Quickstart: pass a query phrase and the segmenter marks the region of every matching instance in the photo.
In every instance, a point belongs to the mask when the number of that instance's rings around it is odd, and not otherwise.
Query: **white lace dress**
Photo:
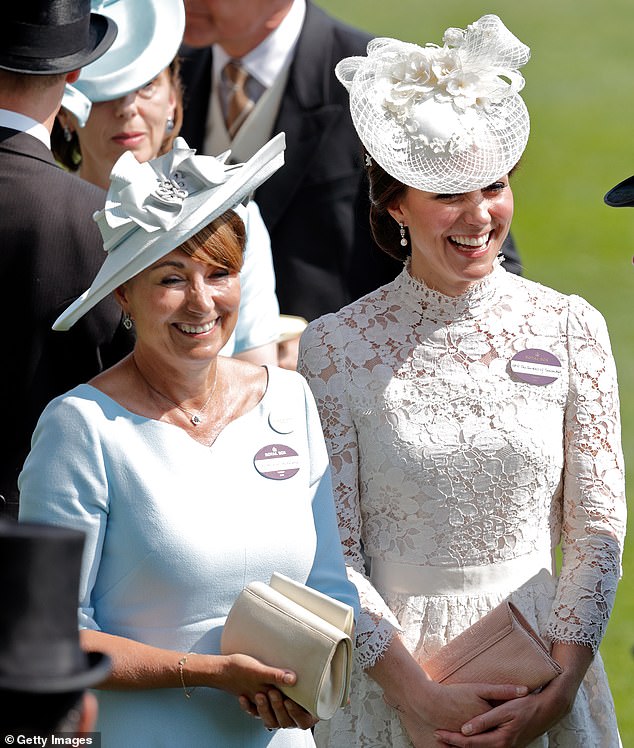
[[[351,577],[357,585],[362,602],[350,705],[315,730],[319,744],[343,748],[404,748],[410,745],[396,713],[383,702],[380,688],[362,671],[379,659],[398,629],[411,652],[423,660],[508,596],[547,640],[586,644],[596,653],[610,616],[620,572],[626,513],[616,374],[604,318],[583,299],[559,293],[498,268],[466,294],[453,299],[431,290],[404,271],[396,280],[337,312],[313,321],[302,337],[299,367],[315,394],[330,453],[342,541]],[[601,659],[597,653],[569,715],[531,746],[599,747],[620,746],[613,703]],[[551,575],[552,550],[561,543],[563,563],[558,577]],[[546,360],[546,366],[515,363],[527,352]]]

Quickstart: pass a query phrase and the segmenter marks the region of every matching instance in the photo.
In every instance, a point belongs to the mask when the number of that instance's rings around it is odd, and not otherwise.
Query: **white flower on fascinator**
[[[369,43],[367,57],[346,58],[336,68],[337,76],[350,92],[351,113],[359,135],[366,148],[384,168],[406,184],[434,191],[465,191],[502,176],[517,162],[526,144],[529,128],[528,114],[519,93],[525,84],[518,68],[528,61],[531,51],[509,32],[497,16],[488,15],[464,29],[450,28],[444,33],[443,46],[429,44],[423,47],[393,39],[376,39]],[[447,157],[453,165],[441,164],[442,157]],[[440,179],[444,186],[436,189]]]

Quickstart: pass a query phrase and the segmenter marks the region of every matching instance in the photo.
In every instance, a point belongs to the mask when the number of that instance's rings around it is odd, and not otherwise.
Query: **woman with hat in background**
[[[351,579],[357,584],[363,608],[357,626],[357,673],[353,677],[350,706],[315,728],[320,745],[428,746],[616,746],[620,744],[612,699],[598,651],[611,611],[620,572],[626,514],[616,372],[604,319],[587,302],[502,271],[496,259],[513,217],[513,197],[508,178],[523,154],[529,131],[529,116],[519,93],[530,51],[490,14],[464,29],[447,29],[443,45],[422,47],[390,39],[373,40],[365,57],[348,58],[337,65],[337,75],[349,91],[353,121],[367,152],[373,234],[384,250],[406,262],[398,279],[337,312],[310,323],[301,340],[299,371],[306,376],[317,401],[331,458],[342,541]],[[547,642],[563,672],[540,691],[505,701],[482,686],[435,684],[425,672],[425,660],[504,600],[512,601]],[[554,571],[553,550],[561,544],[561,572]]]
[[[184,33],[185,15],[183,0],[111,0],[94,3],[120,29],[117,38],[110,50],[97,61],[83,69],[77,81],[67,87],[51,137],[53,152],[60,163],[83,179],[107,190],[113,165],[125,151],[131,151],[141,163],[169,152],[180,130],[183,116],[182,91],[177,53]],[[279,321],[279,308],[275,291],[275,278],[269,236],[256,203],[250,200],[245,218],[248,239],[241,279],[242,296],[238,325],[222,354],[235,355],[255,363],[277,363],[277,341]]]
[[[83,646],[105,652],[112,658],[113,673],[99,693],[99,729],[107,746],[311,746],[313,718],[275,688],[295,681],[294,674],[242,655],[220,656],[220,636],[227,613],[242,587],[254,579],[267,582],[274,570],[357,607],[356,590],[347,580],[338,536],[327,456],[316,407],[306,383],[297,373],[254,365],[218,355],[235,326],[240,294],[238,278],[245,238],[242,202],[283,163],[284,134],[277,135],[245,164],[228,166],[220,159],[196,155],[180,137],[167,155],[142,164],[126,152],[114,166],[105,210],[97,217],[108,256],[89,289],[59,317],[54,328],[66,331],[101,298],[113,292],[124,313],[135,321],[136,343],[132,354],[99,376],[50,403],[40,420],[20,479],[21,519],[79,528],[88,535],[79,597]],[[281,451],[288,456],[283,470],[274,458]]]

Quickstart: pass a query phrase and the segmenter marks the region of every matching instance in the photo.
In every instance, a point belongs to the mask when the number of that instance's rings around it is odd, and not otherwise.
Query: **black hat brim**
[[[107,655],[96,652],[86,653],[87,663],[87,668],[78,672],[57,677],[37,677],[27,678],[14,675],[0,675],[0,689],[8,690],[26,693],[40,694],[69,693],[94,687],[104,681],[111,671],[112,662]]]
[[[611,207],[634,207],[634,176],[632,176],[618,184],[607,193],[604,197],[604,202]]]
[[[112,19],[97,13],[90,13],[89,41],[85,49],[70,55],[62,57],[37,59],[24,57],[0,51],[0,68],[13,72],[37,75],[48,75],[68,73],[86,66],[100,57],[106,52],[115,40],[117,33],[116,23]]]

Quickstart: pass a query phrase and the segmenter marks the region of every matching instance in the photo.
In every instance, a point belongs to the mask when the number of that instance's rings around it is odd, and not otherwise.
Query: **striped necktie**
[[[230,60],[224,67],[222,75],[227,91],[227,103],[225,121],[228,132],[231,138],[235,136],[253,108],[255,103],[249,96],[246,90],[246,83],[250,76],[244,67],[237,60]]]

